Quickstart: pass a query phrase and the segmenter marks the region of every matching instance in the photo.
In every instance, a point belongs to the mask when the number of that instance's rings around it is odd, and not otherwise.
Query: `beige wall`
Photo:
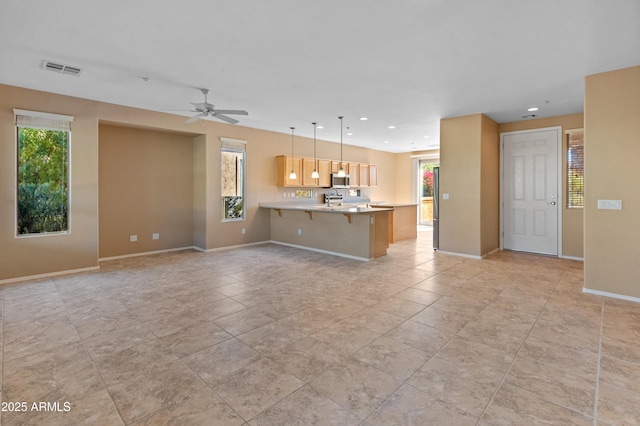
[[[413,203],[417,202],[416,197],[417,193],[412,190],[418,191],[417,184],[413,182],[414,178],[413,161],[414,157],[419,156],[439,156],[439,150],[428,150],[424,151],[417,151],[406,153],[400,153],[396,154],[395,163],[395,181],[397,182],[395,194],[395,203]]]
[[[108,238],[99,228],[99,216],[109,220],[108,213],[98,213],[99,141],[99,125],[114,128],[136,128],[150,137],[167,133],[183,136],[191,140],[191,164],[184,158],[180,162],[183,168],[191,168],[191,242],[202,249],[214,249],[270,240],[270,211],[258,208],[260,202],[284,200],[285,189],[276,187],[276,155],[289,154],[292,142],[286,129],[279,133],[209,121],[186,124],[184,117],[9,86],[0,84],[0,203],[0,281],[43,274],[98,267],[98,249],[104,249],[100,256],[123,255],[131,252],[128,237],[130,230],[126,230],[126,245],[111,249],[109,244],[102,245],[99,241]],[[15,143],[14,108],[75,116],[72,128],[71,155],[71,195],[70,234],[15,238]],[[247,219],[242,221],[221,222],[220,173],[220,137],[247,140]],[[365,195],[375,200],[395,201],[395,154],[345,145],[343,155],[344,161],[378,164],[378,186],[364,189]],[[317,151],[318,158],[340,159],[340,144],[318,140]],[[313,139],[296,136],[295,155],[313,157]],[[172,248],[182,247],[189,238],[182,231],[179,241],[175,240]],[[125,184],[121,191],[134,191],[135,186]],[[159,229],[162,244],[167,233]],[[317,189],[317,199],[327,189]],[[150,250],[161,249],[165,246],[150,246]],[[165,206],[161,216],[172,207]],[[145,162],[145,168],[154,166]],[[111,167],[102,162],[101,167]],[[137,233],[146,235],[149,231]]]
[[[98,147],[97,143],[98,125],[95,102],[67,97],[57,97],[39,92],[0,85],[0,280],[61,271],[96,267],[98,256],[98,196],[97,189]],[[70,212],[69,233],[34,237],[34,236],[16,238],[15,204],[16,178],[16,145],[14,108],[55,113],[74,116],[70,147],[71,153]]]
[[[480,199],[481,253],[484,255],[500,247],[500,158],[498,124],[484,115],[481,118],[480,162],[481,166],[480,175]]]
[[[584,115],[582,113],[567,115],[545,118],[499,124],[497,130],[502,133],[561,126],[563,137],[562,162],[562,182],[563,192],[561,195],[561,203],[563,207],[562,218],[562,255],[570,257],[583,258],[583,209],[575,208],[567,208],[566,192],[567,180],[567,141],[565,131],[572,129],[579,129],[584,127]]]
[[[639,225],[640,211],[640,173],[637,162],[640,157],[640,66],[630,68],[587,76],[585,80],[586,85],[585,106],[585,188],[584,231],[585,285],[586,289],[640,298],[640,268],[637,263],[640,250],[640,229]],[[622,210],[602,210],[597,208],[598,199],[613,200],[622,200]]]
[[[497,124],[482,114],[475,114],[441,120],[440,141],[440,247],[442,251],[481,257],[499,247],[499,142]],[[442,199],[445,193],[449,194],[449,200]]]
[[[193,183],[193,137],[154,131],[104,125],[99,125],[99,187],[99,258],[193,246]],[[131,234],[137,235],[137,242],[130,242],[129,238]],[[152,233],[160,233],[160,239],[152,240]]]
[[[480,231],[480,169],[481,127],[482,115],[472,115],[441,120],[440,127],[440,247],[442,251],[478,256],[481,256]],[[450,200],[443,200],[443,194],[449,194]]]

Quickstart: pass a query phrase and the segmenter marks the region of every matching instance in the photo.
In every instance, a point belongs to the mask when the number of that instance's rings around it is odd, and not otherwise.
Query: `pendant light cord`
[[[341,123],[341,155],[340,168],[343,169],[343,123],[342,125],[344,116],[339,116],[338,118],[340,119]]]

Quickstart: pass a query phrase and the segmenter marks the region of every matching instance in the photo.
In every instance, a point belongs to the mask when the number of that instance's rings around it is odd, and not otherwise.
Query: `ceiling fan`
[[[196,112],[197,114],[188,119],[185,123],[192,123],[201,118],[210,117],[224,121],[231,124],[237,124],[239,121],[233,118],[227,116],[227,114],[234,115],[248,115],[248,112],[243,110],[230,110],[216,109],[215,106],[207,101],[207,96],[210,89],[199,89],[205,96],[204,102],[200,103],[192,103],[196,110],[191,110],[191,112]]]

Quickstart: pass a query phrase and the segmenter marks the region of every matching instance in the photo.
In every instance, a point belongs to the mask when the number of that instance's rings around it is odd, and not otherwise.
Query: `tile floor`
[[[102,262],[100,272],[64,276],[5,286],[1,291],[2,425],[83,425],[421,425],[638,424],[640,420],[640,305],[582,293],[582,263],[504,251],[479,261],[432,252],[429,232],[421,232],[418,240],[393,244],[387,256],[366,263],[277,245],[265,245],[208,254],[188,251]]]

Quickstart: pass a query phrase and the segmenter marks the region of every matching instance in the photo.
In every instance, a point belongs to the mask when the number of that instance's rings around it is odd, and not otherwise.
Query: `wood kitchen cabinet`
[[[282,155],[276,156],[277,170],[277,180],[276,185],[280,187],[320,187],[327,188],[331,186],[331,173],[338,173],[341,162],[324,159],[315,160],[311,158]],[[345,171],[350,177],[350,186],[357,187],[377,186],[377,166],[375,165],[350,162],[342,162],[342,165]],[[315,167],[319,174],[319,178],[315,179],[310,177]],[[296,179],[288,179],[292,169],[296,174]]]
[[[377,186],[377,165],[369,165],[369,186]]]
[[[361,187],[368,186],[370,185],[370,165],[366,164],[360,164],[359,167],[359,183]]]
[[[316,170],[317,165],[315,160],[311,158],[302,158],[302,185],[306,187],[317,187],[319,179],[311,177],[314,170]]]
[[[318,184],[319,187],[331,187],[331,160],[317,160],[318,164],[317,166],[319,175]]]
[[[357,187],[361,186],[360,183],[360,174],[359,169],[360,165],[357,163],[348,163],[348,167],[346,171],[350,178],[350,186]]]
[[[302,185],[302,158],[298,157],[284,156],[276,156],[277,170],[277,186],[290,187],[290,186],[301,187]],[[296,173],[296,179],[289,179],[289,176],[292,170]]]

